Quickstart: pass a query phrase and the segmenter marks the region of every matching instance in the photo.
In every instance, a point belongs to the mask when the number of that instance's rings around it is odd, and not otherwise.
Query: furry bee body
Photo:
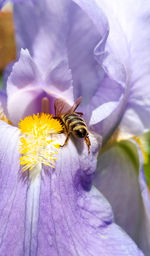
[[[72,134],[77,137],[80,138],[84,138],[88,148],[88,152],[90,152],[90,145],[91,145],[88,134],[89,134],[88,131],[86,124],[82,117],[81,118],[82,113],[75,112],[76,108],[77,108],[81,101],[81,97],[79,97],[76,101],[74,105],[67,111],[63,113],[63,111],[62,110],[65,105],[66,104],[62,101],[64,100],[59,99],[55,101],[55,111],[56,115],[55,118],[59,119],[62,125],[63,129],[63,131],[66,135],[67,136],[65,142],[63,146],[67,144],[69,137]]]
[[[68,133],[72,133],[76,136],[80,138],[84,138],[88,133],[87,127],[86,124],[82,118],[76,113],[71,113],[73,114],[65,114],[61,116],[63,117],[61,117],[65,127],[65,132]]]

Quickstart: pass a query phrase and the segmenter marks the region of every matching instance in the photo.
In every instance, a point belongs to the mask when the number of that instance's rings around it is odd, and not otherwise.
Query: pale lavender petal
[[[142,40],[147,39],[147,35],[143,29],[143,23],[146,19],[139,19],[140,15],[145,16],[145,8],[141,15],[139,6],[143,3],[139,0],[134,12],[132,8],[128,14],[127,3],[123,2],[119,4],[119,12],[116,11],[118,7],[118,1],[113,2],[112,9],[109,1],[104,2],[94,0],[89,2],[82,0],[73,1],[76,3],[64,1],[55,5],[52,1],[50,5],[48,1],[39,2],[35,5],[32,3],[28,3],[23,6],[16,6],[16,13],[15,11],[17,34],[20,35],[18,42],[23,46],[28,47],[40,67],[44,71],[48,67],[50,73],[55,70],[53,79],[51,79],[51,74],[48,76],[52,82],[60,81],[60,76],[61,72],[64,74],[68,72],[68,64],[67,53],[68,51],[69,64],[72,70],[75,98],[79,97],[79,94],[83,96],[83,106],[90,100],[90,107],[85,108],[84,112],[88,112],[91,117],[91,124],[98,122],[105,119],[102,123],[95,126],[94,129],[99,132],[105,137],[109,137],[122,118],[124,111],[125,113],[121,126],[121,132],[130,132],[135,134],[140,133],[150,124],[146,117],[149,112],[149,100],[147,91],[149,87],[145,86],[140,87],[141,81],[138,86],[137,74],[140,75],[140,71],[136,72],[135,65],[142,66],[136,62],[136,56],[137,50],[142,45],[135,37],[137,29],[134,28],[137,21],[142,32]],[[103,100],[106,94],[102,88],[102,84],[105,89],[105,75],[110,81],[110,85],[115,82],[118,87],[118,94],[122,90],[121,96],[115,102],[110,92],[108,99],[110,104],[104,103],[102,111],[94,96],[99,94]],[[31,30],[27,27],[27,21],[35,15]],[[124,23],[124,19],[131,21],[131,28],[127,31],[128,24]],[[142,70],[147,70],[147,57],[145,60]],[[93,107],[97,108],[95,114],[88,110]],[[130,59],[130,45],[133,50],[133,57]],[[110,111],[105,111],[105,116],[101,115],[103,108]],[[135,125],[128,127],[129,120]],[[60,72],[59,67],[62,63],[66,64],[62,67]],[[48,14],[55,12],[55,17]],[[119,40],[120,47],[118,47],[117,40]],[[147,80],[147,76],[145,76],[144,84]],[[112,117],[105,118],[112,113]],[[99,119],[95,120],[95,116],[99,116]],[[118,17],[120,23],[116,23]],[[108,22],[110,27],[110,32],[108,36],[109,29]],[[53,50],[56,45],[57,51]],[[134,0],[131,3],[134,7]],[[44,10],[48,11],[43,15]],[[35,12],[35,8],[40,11]],[[109,86],[113,92],[113,87]],[[20,21],[23,16],[22,22]],[[21,12],[24,12],[24,16]],[[44,19],[40,18],[44,16]]]
[[[78,17],[77,23],[78,27],[75,22],[75,32],[72,36],[72,50],[70,56],[74,55],[70,64],[72,67],[72,72],[75,90],[74,88],[75,94],[79,94],[83,95],[83,105],[81,109],[87,114],[88,113],[86,120],[92,128],[92,129],[101,134],[104,138],[109,136],[120,121],[120,117],[122,116],[127,100],[127,84],[126,71],[119,59],[117,59],[113,52],[107,46],[107,39],[109,36],[109,27],[107,18],[98,4],[97,1],[92,1],[76,0],[74,1],[84,10],[83,15],[81,11],[75,12],[74,19]],[[95,46],[91,44],[91,40],[87,40],[87,37],[78,36],[85,33],[88,37],[88,28],[86,18],[81,19],[83,25],[80,27],[80,22],[78,22],[80,16],[80,12],[83,17],[87,15],[90,25],[90,20],[95,25],[90,31],[97,31],[94,37],[97,42],[95,40]],[[89,102],[89,106],[84,106],[87,102]],[[92,38],[92,37],[89,31],[89,37]],[[109,116],[114,112],[113,117]],[[96,73],[91,74],[92,70]],[[99,32],[99,41],[97,36]],[[88,49],[86,51],[82,50],[86,48]],[[80,67],[80,61],[82,64]]]
[[[56,164],[56,169],[50,174],[45,175],[44,170],[41,180],[37,179],[37,185],[32,191],[29,191],[28,204],[30,208],[29,202],[36,205],[34,193],[34,189],[36,193],[40,182],[40,196],[36,199],[40,201],[39,207],[35,207],[32,212],[35,217],[35,222],[29,221],[34,217],[29,214],[27,223],[25,247],[27,253],[29,250],[29,243],[33,255],[43,255],[47,256],[51,254],[52,256],[59,255],[65,256],[76,255],[106,255],[110,256],[117,255],[142,255],[130,239],[113,223],[112,212],[110,206],[100,193],[96,189],[92,188],[91,191],[87,192],[83,189],[81,182],[81,177],[85,179],[92,174],[95,168],[96,158],[93,158],[93,154],[97,151],[95,141],[95,146],[91,148],[92,153],[88,156],[86,145],[84,145],[82,154],[80,156],[75,146],[70,140],[67,146],[63,148],[59,154],[58,160]],[[79,151],[81,149],[81,143],[76,145]],[[95,139],[90,137],[93,145]],[[48,171],[46,167],[45,172]]]
[[[107,22],[102,14],[98,16],[99,20],[99,24],[101,24],[101,34],[92,23],[87,14],[82,11],[80,7],[73,3],[72,1],[68,2],[65,0],[57,3],[45,1],[39,2],[34,6],[33,4],[17,5],[15,7],[15,17],[17,40],[19,47],[27,47],[35,60],[40,69],[44,71],[49,70],[48,82],[52,82],[57,86],[63,82],[64,78],[64,74],[68,74],[68,62],[67,58],[69,57],[69,66],[74,74],[73,78],[74,84],[75,99],[79,96],[76,92],[79,87],[81,90],[77,93],[83,96],[83,103],[89,95],[93,94],[100,81],[103,77],[103,70],[98,66],[93,53],[95,45],[105,36],[104,34],[107,27]],[[81,88],[79,80],[82,80],[85,79],[84,83],[87,89],[85,90]],[[28,21],[32,18],[32,26],[28,27]],[[75,71],[72,65],[75,64]],[[92,84],[88,85],[92,79]],[[79,61],[80,65],[75,62]],[[89,79],[87,76],[90,72]],[[82,38],[82,42],[78,39]],[[74,52],[74,56],[70,55]],[[61,73],[63,73],[63,77],[61,77]],[[91,93],[87,92],[91,89]],[[73,48],[75,44],[76,49]],[[55,17],[53,14],[55,11]],[[78,21],[78,27],[77,29],[77,23]],[[83,69],[83,73],[81,69]]]
[[[128,103],[125,110],[120,127],[121,136],[130,135],[137,135],[149,130],[150,126],[150,119],[146,117],[150,115],[150,105],[149,82],[150,78],[149,69],[150,64],[149,53],[149,43],[150,39],[149,26],[150,4],[147,0],[143,7],[143,1],[139,0],[129,0],[117,1],[119,0],[111,1],[110,0],[102,1],[104,0],[98,1],[99,7],[103,10],[108,19],[110,27],[110,34],[108,38],[106,48],[110,49],[114,54],[124,65],[127,71],[128,75],[129,92]]]
[[[27,116],[35,114],[40,113],[43,111],[42,106],[42,100],[45,96],[49,101],[49,113],[54,115],[55,114],[54,105],[56,98],[60,97],[60,91],[55,90],[55,94],[52,90],[44,90],[41,88],[32,88],[31,86],[31,88],[23,90],[19,90],[15,93],[9,96],[8,99],[7,103],[8,115],[9,120],[15,125],[17,126],[20,120]],[[61,97],[70,97],[72,90],[67,90],[64,92],[62,92]]]
[[[104,137],[108,134],[110,133],[111,129],[115,126],[119,119],[119,114],[122,113],[125,101],[125,90],[120,84],[115,81],[110,79],[106,74],[98,90],[95,95],[92,99],[90,103],[85,109],[85,113],[88,113],[89,119],[89,125],[90,125],[94,126],[92,128],[99,133]],[[110,117],[109,119],[109,116],[114,110],[119,111],[117,115],[115,111],[116,116],[112,118]],[[109,123],[109,127],[108,124],[108,118],[109,120],[110,118]],[[105,120],[102,122],[100,121]]]
[[[36,63],[42,72],[43,77],[45,73],[45,82],[48,88],[51,83],[53,85],[51,89],[57,88],[63,91],[67,88],[71,88],[73,82],[74,97],[82,96],[82,104],[78,110],[85,113],[85,118],[89,125],[95,125],[91,128],[105,136],[111,133],[112,129],[117,125],[124,110],[124,106],[126,102],[126,89],[125,85],[126,79],[126,73],[124,68],[110,51],[105,49],[105,45],[107,40],[109,29],[106,17],[97,4],[95,0],[89,2],[85,1],[72,1],[68,2],[65,0],[60,4],[59,0],[57,4],[53,2],[43,1],[38,1],[37,4],[31,3],[15,5],[15,16],[17,40],[20,46],[18,47],[28,47]],[[107,117],[117,109],[115,117],[108,121]],[[27,22],[32,18],[34,21],[29,29]],[[70,101],[70,105],[73,101],[73,97],[65,99]],[[67,97],[70,94],[66,94],[61,97]],[[106,125],[109,121],[110,126]],[[68,65],[71,69],[71,73],[68,67]],[[51,14],[55,12],[55,16]],[[100,123],[103,119],[104,121]]]
[[[33,12],[34,5],[34,1],[31,0],[30,3],[28,0],[27,2],[25,1],[22,3],[18,3],[13,5],[14,20],[16,37],[17,51],[18,55],[19,54],[21,49],[28,49],[31,55],[32,53],[33,55],[33,41],[35,40],[39,25],[40,21],[40,19],[38,19],[38,13],[34,11]],[[30,26],[27,25],[30,23]]]
[[[31,89],[21,90],[20,90],[17,92],[8,97],[7,107],[8,109],[8,117],[11,122],[15,125],[17,126],[18,122],[25,117],[29,115],[40,113],[42,112],[42,101],[43,97],[48,97],[48,94],[43,90],[39,88],[36,89],[32,88]],[[54,97],[50,97],[51,101],[50,106],[50,110],[53,114],[54,112]]]
[[[56,96],[56,98],[64,98],[68,103],[71,107],[74,103],[74,98],[72,80],[72,74],[70,69],[69,69],[67,64],[66,61],[61,61],[57,66],[53,67],[52,71],[51,69],[50,69],[45,76],[44,85],[45,83],[45,88],[46,92],[50,94],[50,95],[55,94]]]
[[[150,60],[148,56],[149,54],[149,48],[150,36],[149,29],[150,23],[149,19],[150,11],[150,4],[148,0],[143,7],[143,1],[139,1],[135,8],[136,1],[132,0],[132,3],[130,11],[128,14],[129,20],[128,26],[129,26],[131,18],[133,18],[132,25],[130,29],[129,33],[126,33],[128,38],[130,47],[130,51],[131,53],[130,57],[131,65],[132,69],[130,82],[131,84],[131,89],[127,109],[125,113],[120,127],[123,132],[129,132],[132,134],[140,134],[150,129],[150,120],[146,117],[150,115],[150,103],[149,86],[150,76],[149,72]],[[129,129],[128,125],[128,121],[132,124]],[[128,11],[127,4],[124,0],[124,3]]]
[[[1,194],[0,206],[0,255],[23,255],[24,228],[25,228],[24,224],[25,215],[26,201],[27,183],[20,179],[19,161],[18,142],[19,134],[18,129],[11,126],[0,120],[0,182],[0,196]]]
[[[102,102],[104,105],[104,102],[108,103],[105,107],[109,106],[109,101],[111,105],[111,110],[109,109],[111,115],[105,116],[108,118],[106,118],[101,122],[97,123],[94,128],[97,132],[98,132],[103,136],[104,140],[107,140],[112,134],[120,122],[126,106],[128,98],[128,91],[127,74],[125,69],[123,65],[115,59],[115,56],[110,52],[105,58],[102,65],[106,73],[105,79],[104,80],[97,93],[93,98],[92,104],[96,105],[95,104],[95,102]],[[97,56],[97,62],[101,61]]]
[[[70,140],[67,146],[62,149],[56,164],[56,170],[43,169],[41,175],[32,180],[28,180],[28,175],[22,176],[19,166],[18,140],[19,132],[17,128],[12,127],[1,121],[0,122],[0,137],[1,142],[0,157],[0,164],[1,176],[0,183],[1,197],[0,206],[1,210],[0,221],[1,225],[0,236],[0,255],[20,255],[25,256],[29,255],[36,256],[45,255],[43,256],[54,255],[66,256],[75,255],[90,255],[127,256],[132,255],[137,256],[143,255],[132,241],[117,225],[113,223],[112,212],[108,203],[96,189],[92,188],[90,192],[86,192],[82,187],[80,178],[83,172],[85,177],[93,173],[96,162],[95,154],[97,150],[98,145],[94,138],[90,136],[92,143],[91,154],[87,155],[87,147],[83,144],[83,155],[79,156],[77,152],[78,145],[75,146]]]
[[[11,121],[16,126],[20,120],[26,116],[33,114],[42,113],[42,98],[47,97],[50,103],[50,107],[49,112],[54,115],[54,105],[55,99],[61,96],[61,98],[66,98],[71,106],[73,103],[73,89],[71,83],[71,76],[70,72],[66,73],[63,73],[63,68],[61,68],[65,64],[60,65],[55,71],[55,69],[50,73],[51,75],[47,74],[47,78],[43,79],[43,74],[39,71],[37,66],[27,50],[22,49],[19,60],[13,66],[11,74],[8,78],[7,85],[7,92],[8,98],[7,102],[8,116]],[[61,81],[60,76],[62,79]]]
[[[70,6],[70,2],[65,0],[61,1],[59,0],[50,2],[46,0],[42,0],[44,1],[39,1],[26,3],[16,4],[14,7],[14,15],[16,31],[16,38],[18,46],[18,51],[22,48],[27,48],[32,56],[41,73],[42,78],[45,82],[47,88],[52,85],[60,90],[59,93],[66,90],[71,89],[72,85],[72,75],[68,65],[68,55],[66,46],[67,40],[67,35],[69,27],[68,18],[67,19]],[[70,101],[73,102],[73,95],[70,95]],[[28,25],[30,21],[31,26]]]
[[[116,223],[122,227],[135,241],[137,244],[143,251],[145,255],[149,255],[150,247],[150,234],[149,236],[150,228],[150,217],[147,213],[146,209],[144,205],[141,191],[138,179],[139,161],[139,157],[136,146],[130,142],[124,142],[117,145],[100,156],[98,162],[96,175],[94,181],[96,186],[106,197],[109,201],[112,206]]]
[[[19,121],[22,118],[27,115],[34,113],[41,112],[41,105],[42,96],[47,94],[39,87],[41,86],[42,88],[42,83],[40,78],[40,74],[35,64],[30,56],[28,51],[26,50],[22,50],[20,56],[19,61],[15,63],[12,69],[12,71],[9,77],[8,76],[7,87],[7,92],[8,98],[7,102],[8,116],[12,123],[16,125]]]
[[[77,0],[73,1],[79,6],[74,6],[73,12],[74,14],[74,22],[72,25],[72,32],[69,38],[70,42],[68,50],[69,50],[69,61],[72,71],[75,96],[83,95],[83,104],[90,102],[90,105],[96,105],[92,108],[98,107],[102,104],[108,102],[113,102],[117,101],[119,103],[121,95],[125,93],[126,85],[125,86],[126,78],[126,74],[125,70],[123,66],[105,47],[107,39],[109,32],[109,28],[106,16],[104,14],[97,4],[95,0],[92,1]],[[108,92],[108,83],[110,87]],[[80,5],[81,9],[78,9]],[[97,101],[96,98],[100,98]]]
[[[84,63],[80,61],[81,67],[87,63],[87,58],[91,62],[89,66],[92,67],[93,62],[94,63],[93,52],[95,46],[104,35],[106,32],[107,26],[107,22],[105,18],[101,13],[97,15],[99,26],[101,33],[99,32],[89,19],[87,14],[83,12],[79,6],[70,1],[62,0],[64,1],[57,0],[57,2],[44,0],[45,1],[37,1],[35,5],[31,3],[19,4],[15,5],[14,11],[16,32],[17,36],[17,41],[19,48],[28,48],[30,52],[36,59],[41,68],[45,68],[55,66],[64,60],[67,61],[67,56],[69,52],[69,56],[72,52],[71,48],[73,48],[72,44],[80,38],[82,34],[83,41],[82,48],[87,47],[87,56],[84,60]],[[75,55],[75,58],[79,57],[79,53],[81,53],[80,42],[77,47],[77,52],[74,48]],[[85,35],[86,31],[90,34],[87,35],[87,40],[91,42],[86,43],[82,31]],[[79,25],[82,21],[82,25],[78,28],[76,30],[76,26],[79,19]],[[88,27],[93,29],[93,34],[89,32]],[[32,19],[31,25],[29,28],[28,23]],[[41,66],[42,62],[45,63],[43,67]],[[83,27],[83,32],[80,28]],[[96,7],[94,4],[93,9]],[[75,63],[77,61],[74,59]]]
[[[104,78],[95,94],[92,98],[89,105],[85,107],[85,112],[89,118],[87,120],[92,129],[101,134],[106,141],[112,134],[115,129],[119,123],[121,119],[127,102],[128,90],[126,83],[126,73],[122,65],[113,60],[112,55],[107,56],[103,62],[103,67],[106,71]]]
[[[27,49],[25,50],[22,49],[20,53],[20,57],[18,61],[13,65],[12,70],[9,77],[8,76],[7,87],[7,92],[8,96],[11,95],[12,95],[17,91],[21,89],[25,89],[27,87],[33,88],[36,86],[37,88],[40,84],[41,79],[40,76],[41,75],[35,63],[31,57]]]
[[[70,1],[63,0],[52,1],[44,0],[42,1],[37,1],[34,3],[31,2],[27,3],[16,4],[14,11],[15,23],[17,38],[18,48],[28,48],[30,52],[34,58],[38,66],[42,72],[50,71],[64,61],[64,62],[68,63],[67,57],[66,40],[66,36],[68,32],[69,26],[67,17],[69,11]],[[29,22],[31,23],[31,27],[28,26]]]
[[[91,98],[96,92],[104,76],[104,72],[101,66],[97,62],[94,55],[94,49],[99,43],[99,52],[98,54],[102,57],[105,53],[104,46],[105,48],[105,41],[107,37],[108,29],[107,19],[103,14],[94,1],[87,2],[86,4],[81,4],[80,1],[73,1],[77,4],[72,4],[72,7],[70,15],[71,24],[70,29],[70,33],[68,39],[68,50],[69,64],[72,71],[74,88],[75,98],[79,97],[81,94],[83,97],[83,105],[87,104]]]

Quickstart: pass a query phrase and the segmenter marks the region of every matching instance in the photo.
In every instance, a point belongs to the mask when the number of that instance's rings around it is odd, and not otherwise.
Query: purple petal
[[[27,49],[25,50],[22,49],[21,51],[19,60],[15,63],[13,67],[9,77],[8,76],[7,88],[7,92],[8,96],[13,94],[17,91],[21,89],[25,89],[27,87],[34,87],[39,85],[40,83],[40,73],[38,70],[36,65],[30,55]]]
[[[49,113],[54,115],[55,114],[54,105],[56,98],[60,97],[59,90],[56,94],[50,91],[46,91],[40,88],[28,88],[30,89],[23,90],[19,90],[15,93],[9,96],[8,99],[7,105],[8,111],[8,116],[9,120],[13,123],[13,125],[17,126],[19,121],[25,117],[31,115],[35,114],[40,113],[43,111],[42,106],[42,100],[45,96],[49,101]],[[72,92],[72,91],[68,90],[61,94],[61,97],[69,97]]]
[[[29,4],[15,6],[15,18],[17,38],[19,45],[19,47],[28,48],[34,59],[42,71],[49,70],[49,75],[48,82],[52,82],[56,86],[63,83],[64,78],[68,72],[68,61],[67,57],[69,54],[69,65],[71,68],[74,75],[73,78],[75,86],[74,88],[75,92],[75,99],[79,96],[76,92],[80,87],[78,94],[84,96],[82,101],[86,101],[86,98],[94,92],[100,81],[103,77],[103,71],[98,66],[96,61],[95,61],[93,52],[95,46],[104,35],[105,31],[105,26],[107,30],[106,20],[101,13],[97,15],[99,19],[99,24],[102,24],[100,33],[89,18],[87,14],[82,11],[80,7],[75,4],[71,1],[69,3],[65,0],[62,2],[58,1],[57,4],[52,1],[51,2],[45,1],[39,2],[35,5]],[[80,82],[83,81],[86,86],[86,90],[82,90]],[[28,21],[32,18],[32,26],[28,28]],[[88,79],[87,74],[91,74]],[[75,71],[74,69],[73,64],[75,65]],[[55,11],[55,17],[53,14]],[[81,29],[83,26],[83,32]],[[88,86],[89,82],[91,86]],[[78,29],[77,26],[77,21],[78,23]],[[81,69],[83,69],[83,73]]]
[[[56,169],[50,182],[45,178],[42,186],[41,187],[41,198],[45,198],[40,208],[39,226],[40,230],[38,242],[39,245],[38,250],[38,255],[43,254],[48,255],[47,248],[51,246],[50,254],[54,255],[58,253],[61,255],[75,255],[79,254],[84,255],[86,250],[86,255],[119,255],[133,254],[138,255],[138,251],[132,251],[133,249],[129,242],[127,249],[126,244],[126,235],[121,232],[116,225],[112,223],[112,214],[108,204],[104,199],[94,188],[89,192],[85,192],[82,188],[80,182],[80,173],[82,172],[81,167],[78,161],[83,161],[81,162],[85,169],[83,171],[89,174],[93,172],[94,164],[91,157],[86,158],[86,155],[81,159],[77,157],[75,147],[69,142],[68,146],[64,148],[56,166]],[[53,227],[55,230],[55,241],[53,235]],[[45,240],[45,235],[47,238],[49,233],[49,238]],[[63,235],[65,239],[61,239]],[[49,216],[53,217],[50,220]]]
[[[17,36],[18,48],[28,48],[38,66],[42,72],[49,70],[51,70],[61,63],[64,62],[68,63],[67,57],[66,40],[66,36],[68,32],[67,16],[68,14],[70,2],[65,0],[61,1],[59,0],[50,2],[46,0],[42,1],[37,1],[35,4],[31,2],[27,3],[23,3],[15,5],[14,13],[15,15],[15,22],[16,32]],[[30,22],[31,27],[27,26]]]
[[[75,98],[82,95],[83,101],[81,109],[85,114],[85,118],[90,125],[94,125],[93,129],[105,136],[109,134],[119,122],[126,102],[125,91],[126,74],[124,68],[115,58],[108,49],[108,53],[105,49],[105,45],[107,40],[109,30],[107,20],[95,1],[80,1],[68,2],[65,0],[60,5],[59,0],[56,6],[52,0],[51,5],[48,1],[38,2],[35,6],[32,2],[24,5],[16,5],[15,10],[16,30],[20,47],[28,47],[32,55],[42,74],[47,73],[46,78],[47,87],[51,84],[60,89],[61,91],[72,85],[72,79],[73,77],[74,92]],[[117,114],[109,121],[106,119],[110,114],[116,110],[119,105]],[[30,29],[27,23],[31,18],[35,20]],[[55,16],[51,14],[55,12]],[[110,126],[106,125],[109,122]],[[68,67],[69,64],[71,72]],[[103,119],[104,121],[100,124]]]
[[[1,10],[3,6],[9,2],[13,2],[11,3],[17,2],[30,1],[32,0],[0,0],[0,10]]]
[[[69,256],[78,255],[106,255],[110,256],[117,255],[136,255],[134,256],[143,255],[132,241],[118,226],[113,223],[111,207],[99,192],[93,188],[90,192],[86,192],[82,187],[80,181],[80,175],[83,171],[87,175],[91,174],[94,170],[96,159],[95,155],[98,145],[94,137],[90,136],[92,143],[91,154],[88,156],[86,145],[83,145],[83,154],[79,155],[75,146],[70,140],[67,146],[61,150],[57,161],[55,171],[49,170],[49,174],[42,170],[42,175],[38,176],[34,179],[29,181],[27,175],[25,180],[21,178],[21,171],[19,167],[18,139],[19,135],[18,129],[10,126],[1,121],[0,124],[1,147],[0,154],[0,162],[1,176],[0,183],[1,196],[0,207],[1,211],[0,220],[1,225],[0,234],[0,255],[7,255],[20,255],[24,256],[29,255],[42,255],[46,256],[51,255]],[[82,165],[85,169],[80,169]]]
[[[147,256],[150,250],[150,245],[149,234],[150,226],[149,217],[144,206],[142,196],[138,179],[139,160],[139,156],[136,147],[132,143],[128,142],[124,142],[114,147],[101,155],[98,162],[97,171],[95,178],[95,184],[98,189],[104,194],[111,204],[113,209],[114,214],[116,223],[122,227],[135,241]]]
[[[14,128],[2,121],[0,121],[0,142],[1,140],[0,149],[0,192],[1,196],[0,205],[0,227],[1,225],[0,234],[0,254],[3,255],[19,255],[23,255],[24,228],[25,210],[25,201],[27,188],[27,184],[23,182],[20,178],[19,173],[19,163],[18,140],[19,134],[18,129]]]
[[[42,97],[48,97],[50,104],[50,108],[49,112],[54,114],[54,103],[55,99],[60,97],[66,99],[71,106],[73,102],[73,89],[71,85],[71,76],[70,72],[64,74],[62,66],[65,64],[60,65],[59,68],[53,70],[50,74],[50,76],[46,73],[47,77],[44,76],[44,74],[40,73],[35,63],[27,50],[21,50],[19,61],[14,64],[12,71],[8,79],[7,84],[7,88],[8,100],[7,102],[8,116],[11,121],[14,125],[17,125],[20,119],[24,118],[26,116],[39,113],[42,111],[41,107]],[[63,78],[60,82],[60,75]]]
[[[130,57],[132,69],[130,84],[131,82],[131,89],[128,106],[121,124],[121,129],[129,132],[133,134],[140,134],[144,132],[149,130],[150,126],[150,119],[146,117],[150,115],[150,105],[149,84],[150,78],[149,69],[150,61],[148,57],[149,51],[149,42],[150,38],[149,29],[149,25],[150,25],[148,17],[150,14],[150,5],[148,1],[143,7],[143,2],[139,1],[136,9],[134,9],[135,1],[133,1],[131,6],[132,10],[129,13],[129,18],[134,17],[131,29],[130,47],[131,49],[131,59]],[[129,129],[126,122],[130,122],[132,124]],[[127,33],[128,37],[129,39],[129,35]],[[132,114],[132,119],[130,118]]]
[[[91,100],[90,105],[85,108],[87,110],[85,110],[88,114],[90,119],[89,122],[90,125],[93,125],[93,129],[94,129],[104,137],[111,131],[112,127],[114,127],[117,122],[119,118],[119,113],[122,112],[125,100],[125,90],[120,84],[106,76],[105,76],[98,90]],[[111,116],[109,117],[109,115],[115,110],[119,112],[112,120]],[[109,122],[109,127],[108,125],[107,116],[110,120],[111,119]],[[100,121],[105,120],[102,122]]]
[[[114,54],[124,65],[127,71],[128,75],[128,83],[130,87],[128,102],[122,120],[120,127],[120,131],[123,137],[125,134],[136,135],[143,133],[150,129],[150,119],[146,117],[150,115],[150,107],[149,84],[150,79],[149,68],[150,64],[149,53],[149,42],[150,40],[149,27],[150,3],[147,1],[143,7],[143,1],[140,0],[136,1],[137,0],[128,1],[124,0],[120,2],[116,0],[112,1],[107,0],[105,1],[98,1],[99,6],[104,12],[108,19],[110,28],[110,34],[107,41],[107,47],[111,49]]]
[[[5,91],[1,90],[0,91],[0,109],[2,107],[3,110],[6,115],[7,115],[7,95]]]
[[[18,122],[25,117],[29,115],[37,114],[42,112],[42,101],[43,97],[48,97],[48,94],[43,90],[39,88],[36,89],[32,88],[30,89],[24,90],[20,90],[17,92],[8,97],[7,108],[8,106],[8,117],[11,122],[15,125],[17,126]],[[50,111],[53,112],[54,112],[54,97],[51,97]]]
[[[96,91],[104,77],[104,72],[101,66],[97,62],[94,55],[94,49],[98,43],[101,45],[101,49],[98,55],[104,55],[104,49],[105,43],[104,43],[108,30],[108,26],[107,21],[101,10],[97,5],[95,1],[86,2],[82,3],[82,1],[73,1],[77,4],[72,4],[70,19],[72,21],[71,25],[70,32],[68,39],[68,50],[69,64],[71,68],[73,77],[74,91],[76,98],[82,95],[83,97],[83,103],[87,104]]]
[[[6,90],[7,85],[7,81],[10,74],[12,70],[14,64],[15,64],[14,60],[13,62],[10,62],[4,70],[3,73],[2,85],[4,90]]]
[[[20,56],[19,61],[14,64],[12,71],[8,79],[7,84],[7,90],[8,100],[7,102],[8,116],[12,123],[16,125],[19,121],[19,120],[27,115],[33,114],[34,113],[41,112],[41,105],[42,96],[46,94],[39,86],[40,85],[41,85],[40,81],[41,81],[39,72],[35,64],[30,56],[28,51],[26,50],[22,50]]]
[[[145,117],[149,112],[149,101],[148,86],[140,86],[147,83],[149,76],[143,74],[147,74],[148,58],[136,58],[137,54],[147,54],[146,50],[148,46],[148,37],[146,31],[141,28],[146,27],[145,22],[146,10],[149,10],[149,6],[142,11],[141,4],[141,0],[134,11],[132,7],[128,13],[128,5],[125,1],[119,4],[120,11],[115,11],[118,6],[118,0],[111,5],[109,1],[104,2],[78,0],[68,3],[65,1],[56,5],[52,2],[43,1],[36,4],[28,3],[24,5],[16,6],[16,27],[19,35],[18,42],[20,42],[20,46],[28,47],[30,51],[36,60],[40,69],[44,71],[48,67],[50,73],[53,69],[58,70],[52,80],[49,73],[50,81],[60,81],[60,75],[62,71],[63,75],[68,72],[68,64],[67,53],[69,60],[69,64],[72,70],[75,97],[82,95],[84,104],[91,100],[90,105],[96,108],[96,114],[90,112],[91,118],[91,124],[98,122],[105,119],[101,124],[97,124],[94,129],[101,133],[104,137],[109,137],[115,128],[120,122],[123,116],[121,127],[121,132],[125,133],[139,134],[144,130],[149,128],[149,120]],[[103,95],[102,85],[105,85],[105,74],[112,84],[114,81],[118,87],[118,95],[122,88],[122,95],[115,101],[113,100],[112,93],[110,93],[108,99],[110,103],[102,106],[102,111],[99,105],[99,101],[95,101],[95,95],[101,94],[101,98],[105,99],[105,92]],[[129,32],[126,28],[124,20],[131,20],[131,25]],[[136,37],[138,33],[136,23],[142,31],[142,37]],[[27,23],[34,15],[34,18],[30,30]],[[140,62],[141,59],[145,60],[141,70],[139,72]],[[144,52],[140,49],[144,40],[146,45]],[[59,70],[61,63],[65,63],[64,67]],[[102,116],[103,108],[106,109],[104,117]],[[129,122],[134,124],[128,128]],[[133,0],[131,6],[136,6]],[[89,112],[89,107],[83,112]],[[101,117],[96,121],[95,116]],[[128,99],[129,89],[130,85],[130,96]],[[119,79],[123,73],[124,78]],[[109,29],[108,22],[110,27],[110,32],[108,36]],[[118,47],[118,40],[121,47]],[[55,16],[50,14],[55,12]],[[130,47],[133,50],[129,52]],[[109,117],[112,111],[113,115]],[[37,8],[37,13],[34,9]],[[118,19],[120,23],[116,22]]]
[[[72,81],[72,75],[71,71],[68,67],[67,63],[65,61],[61,61],[56,67],[53,67],[53,69],[48,71],[45,77],[45,81],[44,79],[45,85],[45,89],[47,93],[56,95],[56,98],[63,98],[72,106],[74,102],[73,88]]]
[[[109,136],[120,120],[121,115],[122,116],[127,99],[126,71],[120,61],[107,46],[107,41],[109,28],[107,19],[96,1],[91,1],[77,0],[75,1],[84,11],[74,9],[74,21],[76,18],[76,24],[75,22],[70,39],[71,39],[69,56],[70,58],[70,63],[73,78],[75,95],[83,95],[83,104],[89,103],[90,104],[80,109],[88,115],[87,120],[94,130],[99,133],[104,137]],[[112,119],[110,114],[114,112]],[[89,29],[91,25],[93,29]],[[93,26],[90,22],[92,22]]]

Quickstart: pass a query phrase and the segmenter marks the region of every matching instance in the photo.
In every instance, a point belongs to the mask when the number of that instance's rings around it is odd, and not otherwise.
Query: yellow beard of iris
[[[58,150],[60,146],[60,144],[55,140],[57,139],[52,139],[52,134],[56,134],[61,132],[62,131],[62,127],[59,121],[53,118],[52,115],[51,115],[43,113],[42,114],[32,115],[34,116],[29,116],[20,121],[19,125],[22,135],[20,139],[21,144],[19,150],[21,152],[20,165],[22,165],[22,171],[31,170],[38,164],[42,164],[47,165],[54,168],[55,160],[57,159],[56,154],[58,154]]]

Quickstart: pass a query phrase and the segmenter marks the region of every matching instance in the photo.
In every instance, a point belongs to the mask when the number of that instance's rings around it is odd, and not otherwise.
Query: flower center
[[[20,138],[20,142],[21,142],[19,150],[21,152],[20,165],[22,165],[22,170],[24,171],[33,169],[38,164],[42,164],[47,165],[54,168],[55,160],[57,159],[56,155],[58,154],[58,150],[60,146],[60,145],[55,136],[55,140],[52,135],[55,134],[62,132],[62,127],[59,121],[53,118],[52,115],[44,113],[43,113],[35,115],[26,117],[25,116],[24,120],[20,120],[19,127],[21,131],[22,135]]]

